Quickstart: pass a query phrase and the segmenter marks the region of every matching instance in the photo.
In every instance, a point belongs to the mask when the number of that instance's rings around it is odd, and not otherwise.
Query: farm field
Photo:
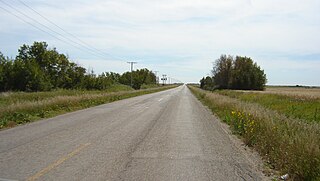
[[[315,89],[274,87],[269,88],[265,91],[240,91],[230,90],[208,91],[202,90],[194,86],[189,86],[194,95],[204,104],[217,116],[223,121],[230,125],[230,127],[234,134],[239,135],[248,146],[252,147],[259,152],[266,162],[267,166],[272,169],[277,170],[282,174],[288,173],[293,180],[320,180],[320,131],[319,116],[320,102],[319,97],[320,89]]]
[[[285,115],[291,118],[300,119],[309,122],[320,122],[320,88],[305,88],[301,87],[297,88],[293,87],[269,87],[264,91],[244,91],[224,90],[216,91],[216,93],[238,99],[242,101],[256,103]]]
[[[267,86],[265,91],[263,91],[260,93],[276,94],[289,96],[298,97],[309,99],[320,99],[320,87],[315,87],[311,88],[307,87],[291,87],[273,86]]]
[[[171,85],[173,86],[156,87],[147,89],[135,90],[128,86],[122,85],[115,85],[104,91],[71,90],[59,90],[47,92],[34,92],[30,93],[24,92],[6,92],[0,94],[0,129],[14,126],[45,118],[52,117],[61,114],[94,106],[110,102],[127,98],[160,91],[172,88],[177,86]]]

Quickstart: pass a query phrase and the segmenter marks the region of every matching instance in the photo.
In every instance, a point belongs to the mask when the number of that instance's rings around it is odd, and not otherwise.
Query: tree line
[[[230,55],[221,55],[220,58],[215,61],[212,71],[212,76],[203,77],[200,81],[200,87],[207,90],[222,89],[229,89],[250,90],[264,90],[267,80],[266,75],[262,69],[250,57],[246,57],[238,56],[234,57]]]
[[[58,52],[55,48],[49,49],[47,42],[35,42],[31,45],[22,45],[18,50],[18,55],[13,59],[5,56],[0,52],[0,92],[9,91],[49,91],[55,89],[75,89],[98,90],[103,90],[115,84],[122,84],[131,86],[131,73],[133,78],[132,87],[139,90],[142,84],[156,84],[156,77],[154,73],[147,69],[142,69],[131,72],[126,72],[122,74],[111,72],[106,72],[99,75],[94,74],[93,71],[89,71],[77,64],[69,60],[67,56]]]

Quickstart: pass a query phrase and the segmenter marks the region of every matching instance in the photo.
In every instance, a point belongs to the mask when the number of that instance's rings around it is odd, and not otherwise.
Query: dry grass
[[[254,147],[261,155],[271,167],[284,173],[289,173],[294,180],[320,180],[320,125],[316,123],[307,123],[297,119],[288,118],[284,115],[272,110],[266,108],[258,104],[248,102],[244,102],[237,99],[215,93],[214,92],[204,91],[198,88],[190,87],[193,93],[216,114],[223,120],[228,123],[236,134],[241,135],[247,145]]]
[[[88,91],[77,92],[73,95],[69,92],[65,92],[61,95],[55,92],[39,93],[44,95],[38,98],[37,93],[18,93],[16,94],[25,94],[25,99],[21,98],[20,99],[21,95],[14,95],[15,93],[4,94],[6,96],[11,96],[14,101],[10,100],[10,99],[5,101],[9,103],[8,105],[0,104],[0,129],[14,126],[18,124],[22,124],[44,118],[52,117],[60,114],[81,109],[106,103],[118,100],[141,95],[160,91],[172,88],[177,86],[164,86],[166,87],[154,88],[142,90],[126,91],[111,92],[94,91],[96,92]]]
[[[242,92],[249,92],[265,94],[273,94],[287,96],[295,98],[303,99],[308,100],[320,100],[320,88],[315,88],[297,87],[282,87],[278,86],[280,87],[267,87],[265,91],[239,91]]]

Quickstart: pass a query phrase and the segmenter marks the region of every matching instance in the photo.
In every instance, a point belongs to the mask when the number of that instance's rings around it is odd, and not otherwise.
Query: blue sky
[[[209,75],[212,68],[212,62],[222,54],[240,55],[251,57],[264,69],[268,79],[268,84],[275,85],[313,85],[320,86],[320,0],[214,0],[92,0],[88,1],[62,0],[0,0],[0,51],[7,56],[16,57],[18,47],[24,44],[31,44],[35,41],[46,41],[50,47],[56,47],[58,51],[69,55],[70,59],[98,73],[105,71],[123,72],[129,70],[129,65],[126,61],[138,61],[134,68],[147,68],[169,76],[185,82],[197,82],[204,76]],[[60,39],[68,38],[77,41],[73,37],[57,28],[23,5],[20,1],[28,5],[70,33],[99,50],[108,54],[103,57],[92,55],[86,51],[80,50],[45,33],[20,20],[22,19],[39,27],[35,22],[20,14],[2,2],[8,4],[49,27],[64,36],[56,35]],[[4,9],[18,15],[20,19],[8,13]]]

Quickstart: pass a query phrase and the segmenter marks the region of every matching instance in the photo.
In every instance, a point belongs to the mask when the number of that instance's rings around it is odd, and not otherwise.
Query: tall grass
[[[251,91],[241,91],[223,90],[219,90],[221,91],[216,91],[217,93],[231,97],[239,99],[243,101],[257,103],[263,106],[276,111],[280,113],[284,114],[289,117],[296,118],[310,122],[320,122],[320,98],[311,97],[307,96],[302,96],[301,92],[299,96],[291,94],[289,95],[274,93],[263,93]]]
[[[118,100],[141,95],[160,91],[168,89],[175,87],[176,86],[166,86],[164,87],[154,88],[142,90],[133,90],[121,91],[122,88],[114,88],[113,91],[115,92],[97,91],[90,91],[68,90],[62,90],[50,92],[26,93],[18,92],[20,93],[10,93],[7,95],[1,95],[2,102],[6,102],[6,104],[0,104],[0,129],[30,122],[44,118],[52,117],[56,115],[89,107],[98,105]]]
[[[116,84],[111,86],[107,89],[102,91],[96,90],[72,90],[58,89],[54,91],[40,92],[6,92],[0,93],[0,107],[5,106],[7,106],[11,104],[19,103],[33,101],[39,101],[52,98],[58,96],[76,96],[86,94],[95,94],[113,92],[126,91],[130,91],[135,90],[129,86],[124,85],[120,84]]]
[[[298,119],[289,118],[284,115],[255,103],[242,101],[238,99],[233,98],[212,92],[206,91],[193,87],[189,87],[196,97],[206,105],[224,121],[230,125],[234,133],[240,135],[246,144],[255,148],[260,154],[270,165],[270,166],[284,174],[288,172],[293,180],[320,180],[320,125],[314,122],[310,123],[305,122]]]

